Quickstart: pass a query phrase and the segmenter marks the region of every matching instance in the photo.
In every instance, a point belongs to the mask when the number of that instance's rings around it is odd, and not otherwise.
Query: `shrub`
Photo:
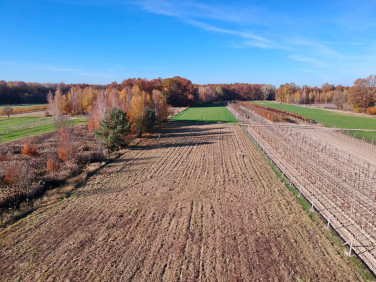
[[[7,168],[6,169],[4,173],[4,183],[9,185],[12,184],[16,183],[16,182],[19,177],[19,172],[17,166],[13,165]]]
[[[8,160],[7,156],[0,152],[0,161],[7,161]]]
[[[28,156],[37,156],[38,154],[38,153],[35,146],[33,146],[29,143],[25,143],[23,146],[22,150],[21,151],[22,154]]]
[[[376,107],[371,107],[367,108],[367,113],[371,115],[376,115]]]
[[[30,188],[29,183],[30,185],[30,180],[33,179],[34,175],[35,175],[34,170],[31,166],[27,161],[20,161],[22,162],[13,163],[6,168],[4,172],[4,178],[3,182],[8,185],[12,185],[15,188],[20,189],[19,192],[28,190]]]
[[[76,157],[77,155],[77,149],[72,145],[74,144],[68,144],[62,143],[58,148],[58,149],[57,153],[60,160],[65,161],[70,160]]]
[[[50,172],[56,172],[59,168],[59,164],[57,160],[53,158],[49,158],[47,161],[46,165]]]
[[[105,118],[101,121],[98,129],[95,133],[96,137],[102,140],[108,148],[115,149],[113,148],[118,148],[122,145],[123,141],[123,137],[128,134],[129,127],[129,123],[126,117],[126,114],[120,110],[114,107],[113,109],[107,112]]]

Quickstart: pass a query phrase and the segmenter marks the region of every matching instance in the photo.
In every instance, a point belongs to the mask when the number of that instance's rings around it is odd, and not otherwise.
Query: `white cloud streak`
[[[60,66],[45,65],[29,63],[10,62],[8,61],[0,61],[0,66],[2,66],[6,68],[8,67],[28,69],[33,70],[40,70],[58,72],[62,72],[75,74],[80,76],[93,77],[110,78],[114,78],[113,75],[107,74],[109,73],[92,72],[84,69],[76,68],[72,68]]]
[[[242,22],[244,17],[234,12],[230,12],[214,6],[211,6],[194,2],[178,2],[179,4],[174,3],[170,1],[162,0],[153,1],[145,0],[135,3],[135,4],[147,11],[157,14],[173,17],[178,19],[188,24],[199,28],[208,31],[236,36],[245,40],[242,44],[234,45],[235,48],[242,48],[251,46],[263,49],[282,49],[286,48],[264,37],[249,31],[229,29],[220,27],[206,23],[202,20],[197,20],[202,18],[207,20],[212,19],[230,22]]]

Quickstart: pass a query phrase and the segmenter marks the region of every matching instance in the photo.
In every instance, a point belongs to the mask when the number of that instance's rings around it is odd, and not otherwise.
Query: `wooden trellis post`
[[[349,256],[351,256],[352,248],[353,247],[354,235],[352,235],[352,240],[351,238],[349,253],[348,252]]]

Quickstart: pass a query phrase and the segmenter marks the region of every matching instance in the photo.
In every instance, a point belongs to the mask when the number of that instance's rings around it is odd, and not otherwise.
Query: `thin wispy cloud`
[[[153,13],[183,18],[198,19],[206,19],[219,20],[224,22],[243,23],[252,23],[260,25],[268,25],[268,20],[262,21],[262,13],[259,7],[252,6],[244,7],[236,7],[235,3],[216,5],[211,5],[193,1],[180,1],[158,0],[143,0],[139,1],[133,1],[129,2],[142,8],[143,9]]]
[[[272,40],[258,34],[242,29],[234,30],[236,29],[223,28],[203,21],[204,19],[209,20],[214,19],[223,22],[231,22],[235,23],[242,22],[245,17],[241,13],[235,12],[229,12],[229,10],[222,7],[211,6],[191,1],[189,2],[184,1],[182,2],[175,2],[163,0],[155,1],[145,0],[136,3],[136,5],[147,11],[157,14],[173,17],[178,19],[185,23],[199,28],[208,31],[225,34],[236,36],[246,40],[238,44],[232,46],[236,48],[254,47],[264,49],[282,49],[286,48],[277,43]],[[248,19],[250,16],[248,13]]]
[[[196,27],[206,31],[230,35],[234,36],[239,42],[228,45],[234,48],[278,49],[287,51],[286,57],[294,61],[311,65],[311,67],[322,69],[333,65],[337,65],[342,61],[349,61],[349,55],[337,49],[343,46],[363,46],[365,42],[355,41],[318,40],[314,38],[310,38],[305,34],[302,36],[292,35],[285,31],[277,31],[283,17],[277,15],[272,11],[250,6],[235,9],[222,5],[209,5],[191,1],[185,1],[177,2],[166,0],[143,0],[133,3],[149,12],[176,18],[185,23]],[[263,33],[248,31],[253,29],[258,30],[255,25],[264,25]],[[247,21],[246,17],[255,19],[253,22]],[[244,23],[248,23],[248,29],[244,28]],[[234,28],[238,23],[242,23],[238,28]],[[231,23],[231,28],[223,27]],[[289,23],[294,27],[292,19]],[[296,55],[299,51],[302,55]],[[270,18],[271,14],[275,18]],[[211,23],[215,19],[215,24]],[[246,13],[242,12],[246,9]]]
[[[46,65],[40,64],[28,63],[24,63],[5,61],[0,61],[0,66],[7,67],[20,68],[32,70],[41,70],[45,71],[62,72],[74,74],[82,76],[91,77],[109,78],[113,78],[113,75],[107,73],[99,72],[92,72],[88,70],[77,68],[73,68],[61,66]]]
[[[315,58],[307,57],[296,55],[290,55],[289,58],[298,62],[311,64],[317,67],[321,68],[326,67],[326,63],[322,61]]]

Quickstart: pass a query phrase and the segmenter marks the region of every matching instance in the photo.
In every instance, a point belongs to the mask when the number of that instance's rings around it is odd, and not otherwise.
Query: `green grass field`
[[[338,113],[331,111],[319,109],[316,109],[286,104],[280,104],[276,102],[270,101],[257,101],[252,103],[254,103],[271,107],[295,113],[312,118],[314,120],[328,127],[333,127],[349,129],[376,129],[376,118],[355,116],[350,114]],[[376,132],[368,131],[350,131],[345,130],[344,132],[352,135],[360,139],[364,139],[369,141],[376,140]]]
[[[9,105],[10,107],[15,108],[24,108],[36,106],[41,106],[46,105],[48,104],[26,104],[24,105]],[[1,105],[3,106],[0,106],[0,109],[5,109],[3,108],[7,106],[5,106]]]
[[[376,129],[376,119],[373,118],[356,116],[350,114],[338,113],[331,111],[319,109],[316,109],[286,104],[280,104],[276,102],[268,101],[258,101],[253,103],[268,106],[274,108],[283,110],[295,113],[312,118],[314,120],[328,127],[346,128],[353,129]]]
[[[367,140],[365,141],[376,143],[376,132],[364,131],[358,131],[345,130],[344,133],[355,137],[357,138]]]
[[[185,121],[192,121],[213,122],[220,122],[237,123],[237,121],[228,109],[222,104],[206,104],[198,106],[191,107],[178,114],[171,118],[172,120]]]
[[[23,137],[35,135],[52,131],[57,130],[54,122],[54,118],[32,117],[9,117],[11,118],[4,117],[0,117],[0,134],[1,132],[0,142],[5,142],[21,138]],[[85,119],[75,119],[70,121],[71,125],[82,123],[88,121]]]

